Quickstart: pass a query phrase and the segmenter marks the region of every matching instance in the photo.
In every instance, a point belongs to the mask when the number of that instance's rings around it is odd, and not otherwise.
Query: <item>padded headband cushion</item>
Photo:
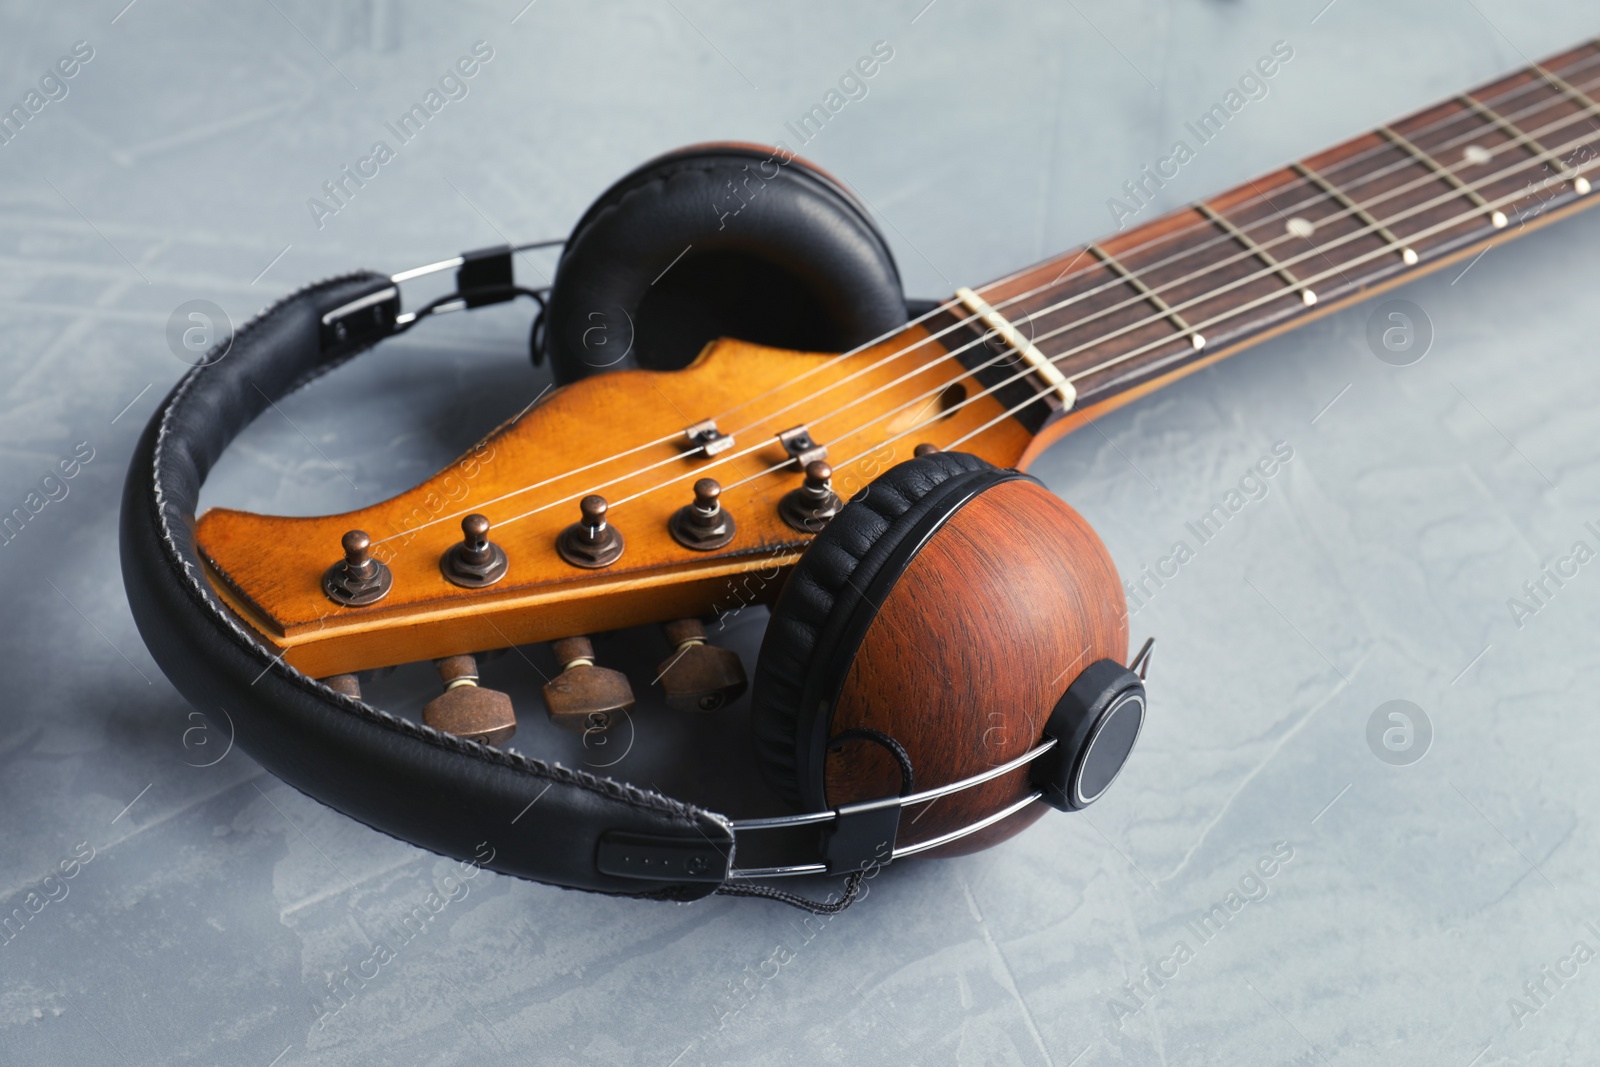
[[[614,184],[580,219],[565,247],[549,301],[545,335],[558,380],[571,381],[602,370],[632,367],[670,369],[687,365],[709,341],[723,335],[777,347],[843,352],[904,324],[907,314],[901,281],[889,247],[859,202],[837,181],[796,157],[750,145],[716,144],[689,148],[654,159]]]
[[[298,789],[376,829],[439,853],[526,878],[601,892],[688,900],[714,892],[716,881],[664,882],[601,874],[596,860],[600,838],[608,831],[663,837],[732,853],[732,829],[723,817],[636,787],[485,746],[414,723],[335,692],[280,661],[276,650],[236,618],[218,599],[204,575],[194,538],[194,513],[202,481],[230,440],[270,402],[372,345],[372,339],[323,343],[322,317],[329,311],[390,288],[389,278],[362,272],[314,285],[277,304],[240,330],[225,358],[187,373],[158,409],[136,447],[125,486],[121,517],[121,558],[126,589],[136,622],[153,657],[185,697],[270,771]]]
[[[752,717],[757,750],[768,784],[783,797],[812,811],[825,808],[820,764],[815,755],[829,734],[822,706],[832,699],[824,676],[842,673],[855,649],[847,646],[853,631],[859,640],[860,611],[874,611],[866,593],[881,571],[895,562],[902,541],[942,510],[952,513],[973,491],[995,480],[1016,476],[967,453],[936,452],[895,465],[861,491],[833,517],[796,564],[774,606],[760,652],[752,693]]]

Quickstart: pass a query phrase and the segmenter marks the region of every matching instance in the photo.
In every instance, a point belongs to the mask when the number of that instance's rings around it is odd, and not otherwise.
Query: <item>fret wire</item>
[[[1171,342],[1172,338],[1166,338],[1129,353],[1124,354],[1082,372],[1068,376],[1072,382],[1133,356]],[[1202,329],[1249,309],[1278,299],[1282,294],[1270,294],[1198,324]],[[1050,357],[1057,362],[1091,348],[1144,323],[1136,323],[1112,334]],[[1237,280],[1177,305],[1179,309],[1186,308],[1244,284],[1258,275]],[[1476,211],[1453,217],[1422,231],[1416,236],[1425,237],[1449,230],[1464,220],[1477,216]],[[1398,243],[1391,240],[1381,248],[1358,256],[1344,265],[1351,266],[1385,256],[1397,249]],[[1442,194],[1432,201],[1407,209],[1406,216],[1413,215],[1454,198],[1454,194]],[[1525,161],[1484,179],[1485,184],[1520,170],[1531,162]],[[1036,344],[1066,331],[1070,326],[1049,331],[1034,338]],[[1336,268],[1306,279],[1313,283],[1340,273]],[[1365,234],[1359,231],[1340,238],[1333,244],[1347,243]],[[1517,192],[1496,203],[1512,204],[1524,194]],[[1317,255],[1318,251],[1309,251],[1290,260],[1291,263]],[[1586,139],[1580,139],[1573,144],[1587,143]],[[1359,283],[1352,283],[1349,288],[1359,288]]]
[[[1348,201],[1354,205],[1354,210],[1346,209],[1328,218],[1353,217],[1360,217],[1359,213],[1364,212],[1368,220],[1368,230],[1349,235],[1347,239],[1341,239],[1294,258],[1294,262],[1310,258],[1321,253],[1326,249],[1345,244],[1350,240],[1363,235],[1368,232],[1382,232],[1384,225],[1364,210],[1382,200],[1387,200],[1399,194],[1421,186],[1435,179],[1431,176],[1417,179],[1381,194],[1373,200],[1362,204]],[[1080,299],[1120,284],[1120,280],[1113,280],[1033,313],[1029,319],[1058,310]],[[1243,253],[1227,259],[1220,263],[1210,265],[1203,270],[1197,271],[1171,282],[1163,284],[1159,289],[1165,289],[1194,279],[1201,276],[1209,270],[1249,257],[1249,253]],[[1449,200],[1453,194],[1437,197],[1411,210],[1405,211],[1392,222],[1402,218],[1407,218],[1429,207],[1437,206]],[[1083,319],[1078,320],[1074,325],[1078,325],[1141,301],[1143,297],[1135,297]],[[1144,269],[1151,269],[1172,262],[1220,242],[1224,238],[1218,238],[1217,241],[1209,242],[1199,248],[1188,250]],[[1567,126],[1578,120],[1570,118],[1564,118],[1552,123],[1540,131],[1543,132]],[[1387,241],[1404,251],[1415,255],[1415,251],[1404,247],[1404,242],[1391,233]],[[1381,169],[1377,174],[1381,174],[1391,172],[1407,164],[1402,163]],[[1288,235],[1270,240],[1264,248],[1289,240]],[[1369,174],[1349,184],[1353,186],[1371,179],[1376,175]],[[1294,210],[1313,202],[1319,198],[1314,198],[1295,205],[1287,210]],[[1499,172],[1500,176],[1520,168],[1519,165]],[[1498,175],[1484,180],[1493,181]],[[1469,134],[1458,140],[1473,136]],[[1261,223],[1252,224],[1252,228],[1261,224]],[[1202,297],[1192,303],[1205,299]],[[1256,197],[1258,201],[1264,198]]]
[[[996,304],[996,308],[1006,308],[1065,282],[1087,274],[1089,270],[1081,270],[1069,274],[1061,274],[1051,281],[1005,299]],[[1193,224],[1173,233],[1161,234],[1127,251],[1137,252],[1202,228],[1203,224]],[[1384,167],[1354,179],[1346,185],[1353,188],[1393,172],[1405,165],[1402,163]],[[1150,269],[1202,251],[1227,239],[1219,237],[1196,248],[1190,249],[1144,268]],[[1567,73],[1572,75],[1600,64],[1600,51],[1575,61]],[[1509,89],[1495,98],[1496,102],[1504,102],[1523,95],[1532,90],[1536,83],[1526,82]],[[1348,159],[1339,161],[1338,166],[1345,167],[1369,159],[1383,151],[1382,145],[1358,153]],[[1022,269],[979,288],[978,292],[984,292],[1022,276],[1035,268]],[[1436,121],[1412,133],[1419,134],[1447,127],[1460,116],[1452,115]],[[1328,197],[1319,189],[1320,195],[1303,200],[1284,210],[1295,211]],[[1542,100],[1516,113],[1518,118],[1547,108],[1549,100]],[[1093,295],[1119,284],[1119,280],[1112,280],[1078,295],[1075,299]],[[1281,187],[1279,191],[1288,191],[1297,186],[1317,187],[1302,176]],[[1452,147],[1468,140],[1476,134],[1465,134],[1446,142],[1444,147]],[[1272,202],[1259,194],[1242,203]],[[1264,221],[1251,224],[1244,229],[1252,229],[1264,224]],[[1331,218],[1344,217],[1349,211],[1341,211]],[[942,336],[956,327],[950,327],[934,336]],[[1550,129],[1567,123],[1559,122],[1545,128]]]
[[[1369,222],[1368,229],[1356,232],[1291,258],[1288,262],[1292,264],[1324,254],[1326,250],[1337,247],[1382,228],[1382,223],[1377,223],[1376,228]],[[1038,341],[1076,327],[1116,310],[1141,302],[1143,296],[1131,298],[1111,307],[1035,338]],[[1212,264],[1159,287],[1165,289],[1191,281],[1220,266],[1249,257],[1249,253],[1241,253],[1218,264]],[[1455,197],[1454,193],[1441,195],[1400,213],[1392,221],[1398,221],[1447,202]],[[1262,272],[1240,280],[1235,284],[1212,290],[1177,306],[1179,310],[1189,307],[1261,276],[1268,272]],[[1025,321],[1031,321],[1066,306],[1087,294],[1078,295],[1031,313]],[[1483,185],[1495,181],[1509,174],[1516,173],[1533,162],[1526,159],[1481,180]],[[1377,199],[1388,199],[1399,193],[1432,181],[1432,177],[1418,179],[1406,185],[1382,194]],[[1106,340],[1153,321],[1162,316],[1155,316],[1124,328],[1101,339]],[[1561,118],[1544,129],[1556,129],[1570,125],[1577,120]],[[1403,247],[1404,242],[1391,234],[1386,249]],[[1453,219],[1445,228],[1456,225],[1474,215],[1470,213]],[[1090,292],[1101,291],[1120,282],[1113,281],[1105,284]],[[1348,265],[1362,262],[1372,256],[1361,256],[1349,261]],[[1507,203],[1515,202],[1523,194],[1507,197]],[[1285,236],[1268,243],[1274,244],[1291,239]],[[1440,230],[1435,227],[1423,232],[1428,236]],[[1584,143],[1584,138],[1571,142],[1575,145]],[[1357,204],[1356,208],[1364,210],[1363,205]],[[1368,207],[1378,201],[1368,201]]]
[[[1068,380],[1074,383],[1088,376],[1127,360],[1134,356],[1158,347],[1164,342],[1153,342],[1140,349],[1114,357],[1094,366],[1068,376]],[[1243,312],[1268,303],[1278,298],[1281,294],[1269,294],[1199,323],[1199,327],[1207,328]],[[1420,232],[1417,236],[1426,237],[1449,230],[1465,219],[1476,217],[1477,212],[1470,212],[1447,219]],[[1363,254],[1345,265],[1351,266],[1370,260],[1381,258],[1394,250],[1393,244]],[[1306,280],[1313,283],[1335,276],[1338,270],[1331,270],[1311,277]],[[1510,204],[1521,198],[1521,192],[1503,197],[1495,204]],[[1077,349],[1051,357],[1053,361],[1059,361],[1087,347],[1081,346]],[[1046,340],[1052,335],[1047,333],[1039,336],[1036,340]],[[1232,288],[1249,279],[1242,279],[1228,285]],[[1505,171],[1484,180],[1493,180],[1503,176]],[[1520,169],[1526,163],[1507,169],[1511,171]],[[1353,289],[1358,289],[1362,286],[1358,283],[1348,286]],[[1573,144],[1594,143],[1581,139]],[[1436,201],[1447,200],[1449,196],[1440,196]],[[1426,205],[1419,205],[1413,212],[1422,210]],[[1358,235],[1353,234],[1341,240],[1348,240]],[[944,417],[948,413],[941,413],[940,418]],[[1207,297],[1201,296],[1197,301]]]
[[[1557,164],[1562,180],[1572,182],[1578,195],[1585,195],[1591,190],[1588,181],[1567,165],[1554,150],[1546,148],[1543,144],[1496,111],[1478,100],[1469,93],[1460,95],[1459,99],[1510,137],[1512,144],[1529,149],[1534,153],[1534,161],[1543,164]]]
[[[1298,161],[1290,167],[1315,184],[1383,238],[1386,243],[1402,246],[1403,242],[1374,217],[1331,182],[1307,164]],[[1403,262],[1409,266],[1418,263],[1418,255],[1411,247],[1400,247],[1400,254]]]
[[[1588,96],[1585,92],[1574,86],[1559,75],[1547,69],[1541,64],[1536,62],[1531,65],[1532,69],[1549,84],[1582,106],[1590,118],[1600,117],[1600,104]]]
[[[1121,280],[1112,280],[1034,313],[1036,315],[1059,309],[1074,301],[1102,292],[1119,284]],[[1084,275],[1088,271],[1080,271],[1068,276],[1059,276],[1055,281],[1003,301],[996,307],[1005,307],[1037,294],[1059,282]],[[1196,248],[1189,249],[1143,268],[1147,270],[1173,262],[1224,242],[1226,238],[1219,237]],[[1352,188],[1393,172],[1406,165],[1402,162],[1385,167],[1361,176],[1347,183]],[[1202,227],[1197,223],[1171,234],[1164,234],[1136,247],[1133,251],[1139,251]],[[1382,152],[1380,147],[1367,150],[1347,160],[1340,161],[1339,166],[1348,166]],[[1377,199],[1386,199],[1425,183],[1425,179],[1410,183],[1380,195]],[[1282,211],[1294,211],[1330,197],[1325,194],[1300,201]],[[1458,117],[1453,115],[1423,129],[1435,129],[1447,126]],[[1462,135],[1445,144],[1448,146],[1461,143],[1476,135],[1476,132]],[[1259,194],[1244,203],[1271,203],[1271,199]],[[1562,119],[1543,128],[1548,130],[1567,125],[1574,120]],[[1548,102],[1541,102],[1519,114],[1529,114],[1543,109]],[[1352,214],[1347,208],[1332,215],[1329,220],[1348,216]],[[1287,239],[1281,237],[1267,242],[1267,246],[1275,245]],[[1526,85],[1506,94],[1507,98],[1519,94]],[[1282,189],[1304,183],[1304,179],[1297,179]],[[1245,229],[1253,229],[1265,224],[1265,220],[1250,225]],[[1600,54],[1595,54],[1590,60],[1600,64]],[[1233,262],[1242,257],[1234,257],[1224,262]],[[1126,301],[1120,307],[1138,301]],[[1587,59],[1582,65],[1591,65]]]
[[[1086,247],[1089,252],[1122,278],[1176,327],[1180,336],[1187,335],[1193,348],[1197,351],[1205,346],[1205,338],[1201,335],[1153,289],[1140,278],[1137,273],[1128,268],[1107,251],[1097,244],[1092,243]]]
[[[1505,228],[1508,221],[1504,213],[1490,208],[1487,200],[1476,190],[1472,188],[1450,169],[1443,165],[1431,155],[1425,152],[1399,132],[1386,125],[1378,128],[1379,134],[1388,139],[1469,199],[1480,211],[1488,215],[1493,226],[1497,229]]]
[[[1087,269],[1068,275],[1059,275],[1050,282],[1003,300],[994,306],[1004,308],[1035,295],[1055,285],[1087,274]],[[1174,233],[1160,235],[1127,251],[1137,252],[1201,228],[1201,224],[1194,224]],[[1575,61],[1566,73],[1573,76],[1600,64],[1600,52],[1596,52]],[[1506,91],[1493,99],[1499,104],[1527,94],[1536,86],[1536,82],[1525,82]],[[1039,267],[1037,266],[1017,270],[998,280],[979,287],[977,291],[981,293],[1012,281]],[[1339,166],[1350,166],[1383,152],[1383,145],[1362,151],[1348,159],[1339,161]],[[1362,176],[1347,184],[1353,187],[1390,173],[1400,165],[1394,165]],[[1451,115],[1414,131],[1414,136],[1446,127],[1459,116]],[[1548,107],[1549,100],[1542,100],[1516,113],[1516,117],[1529,115]],[[1316,186],[1301,176],[1282,187],[1280,191],[1288,191],[1299,185]],[[1309,205],[1326,196],[1312,197],[1284,210],[1292,211]],[[1451,147],[1469,140],[1472,134],[1467,134],[1446,142],[1445,147]],[[1198,248],[1188,250],[1181,255],[1192,254],[1226,239],[1219,238]],[[1095,293],[1118,283],[1113,281],[1088,292]],[[1243,203],[1258,202],[1264,198],[1258,195]],[[1515,75],[1511,74],[1499,80],[1504,81]],[[1257,223],[1245,228],[1254,228],[1261,223]],[[1169,262],[1180,255],[1161,262]]]
[[[1316,303],[1318,294],[1298,279],[1290,269],[1279,262],[1267,248],[1258,243],[1223,214],[1201,200],[1194,205],[1195,209],[1224,230],[1256,258],[1274,270],[1282,280],[1292,288],[1300,292],[1304,304],[1309,307]]]
[[[1181,310],[1236,288],[1256,277],[1243,278],[1176,305]],[[1360,255],[1344,264],[1347,268],[1385,255],[1398,249],[1401,244],[1398,238],[1391,238],[1383,248]],[[1469,212],[1452,218],[1419,232],[1414,238],[1426,237],[1443,232],[1459,224],[1464,220],[1477,216],[1478,212]],[[1269,294],[1231,311],[1198,324],[1198,328],[1204,328],[1244,310],[1278,299],[1283,294]],[[1440,195],[1432,200],[1406,210],[1396,220],[1417,214],[1454,198],[1454,193]],[[1481,184],[1485,184],[1520,170],[1532,161],[1525,161],[1483,179]],[[1057,360],[1085,351],[1100,341],[1089,343],[1052,357]],[[1326,247],[1332,247],[1350,242],[1366,233],[1356,232],[1337,239]],[[1339,268],[1307,278],[1308,283],[1314,283],[1339,273]],[[1291,258],[1288,262],[1292,264],[1319,254],[1321,250],[1312,250]],[[1064,328],[1038,335],[1034,339],[1036,344],[1064,332]],[[1520,191],[1495,202],[1510,204],[1521,198],[1524,194]],[[1095,372],[1098,368],[1068,376],[1070,381],[1075,382],[1086,374]],[[1107,366],[1126,358],[1128,353],[1101,366]],[[1585,138],[1579,138],[1573,145],[1591,143]],[[1359,283],[1352,283],[1350,287],[1359,289]],[[1125,328],[1117,334],[1128,332],[1129,328]]]

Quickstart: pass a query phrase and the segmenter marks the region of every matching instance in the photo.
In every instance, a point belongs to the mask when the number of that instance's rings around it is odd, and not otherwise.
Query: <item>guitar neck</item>
[[[1600,42],[1593,42],[1465,93],[1223,193],[968,292],[925,324],[942,342],[1036,439],[1029,456],[1077,424],[1271,335],[1512,238],[1591,203],[1589,182],[1600,159]],[[1111,204],[1115,216],[1133,214],[1150,201],[1196,145],[1185,140]],[[1186,138],[1212,131],[1189,126]]]

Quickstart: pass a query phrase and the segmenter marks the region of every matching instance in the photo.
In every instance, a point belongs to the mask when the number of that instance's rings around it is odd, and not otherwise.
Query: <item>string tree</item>
[[[707,419],[693,424],[685,429],[684,434],[692,450],[698,450],[706,458],[711,458],[733,447],[735,441],[733,437],[722,433],[718,430],[715,420]]]
[[[799,469],[804,470],[813,462],[825,461],[827,457],[827,448],[816,441],[804,424],[779,433],[777,437],[783,448]]]

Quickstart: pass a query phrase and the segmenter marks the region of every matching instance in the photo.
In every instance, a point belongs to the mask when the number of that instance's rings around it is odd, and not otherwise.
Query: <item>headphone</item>
[[[607,189],[572,230],[548,292],[515,285],[511,246],[482,250],[390,276],[361,271],[315,283],[277,302],[239,330],[225,354],[189,370],[154,413],[134,452],[123,494],[120,535],[123,575],[133,615],[154,658],[186,699],[209,718],[225,712],[238,744],[287,783],[378,830],[445,855],[548,884],[619,895],[685,901],[719,892],[761,895],[819,912],[847,907],[866,872],[908,854],[955,854],[1004,840],[1051,808],[1077,811],[1098,799],[1123,767],[1144,723],[1149,643],[1128,667],[1124,592],[1104,547],[1083,519],[1034,479],[963,453],[928,451],[886,470],[821,525],[774,603],[752,682],[751,727],[765,779],[796,814],[739,821],[642,787],[473,741],[385,711],[286,665],[273,645],[227,607],[209,584],[194,535],[199,487],[227,444],[270,403],[427,316],[530,296],[540,304],[529,345],[564,384],[617,367],[681,368],[720,335],[794,349],[844,352],[901,329],[911,315],[888,244],[845,185],[797,157],[756,145],[718,143],[685,148],[648,162]],[[848,875],[842,898],[813,903],[764,883],[797,873]],[[400,310],[401,282],[454,269],[458,292],[409,314]]]

